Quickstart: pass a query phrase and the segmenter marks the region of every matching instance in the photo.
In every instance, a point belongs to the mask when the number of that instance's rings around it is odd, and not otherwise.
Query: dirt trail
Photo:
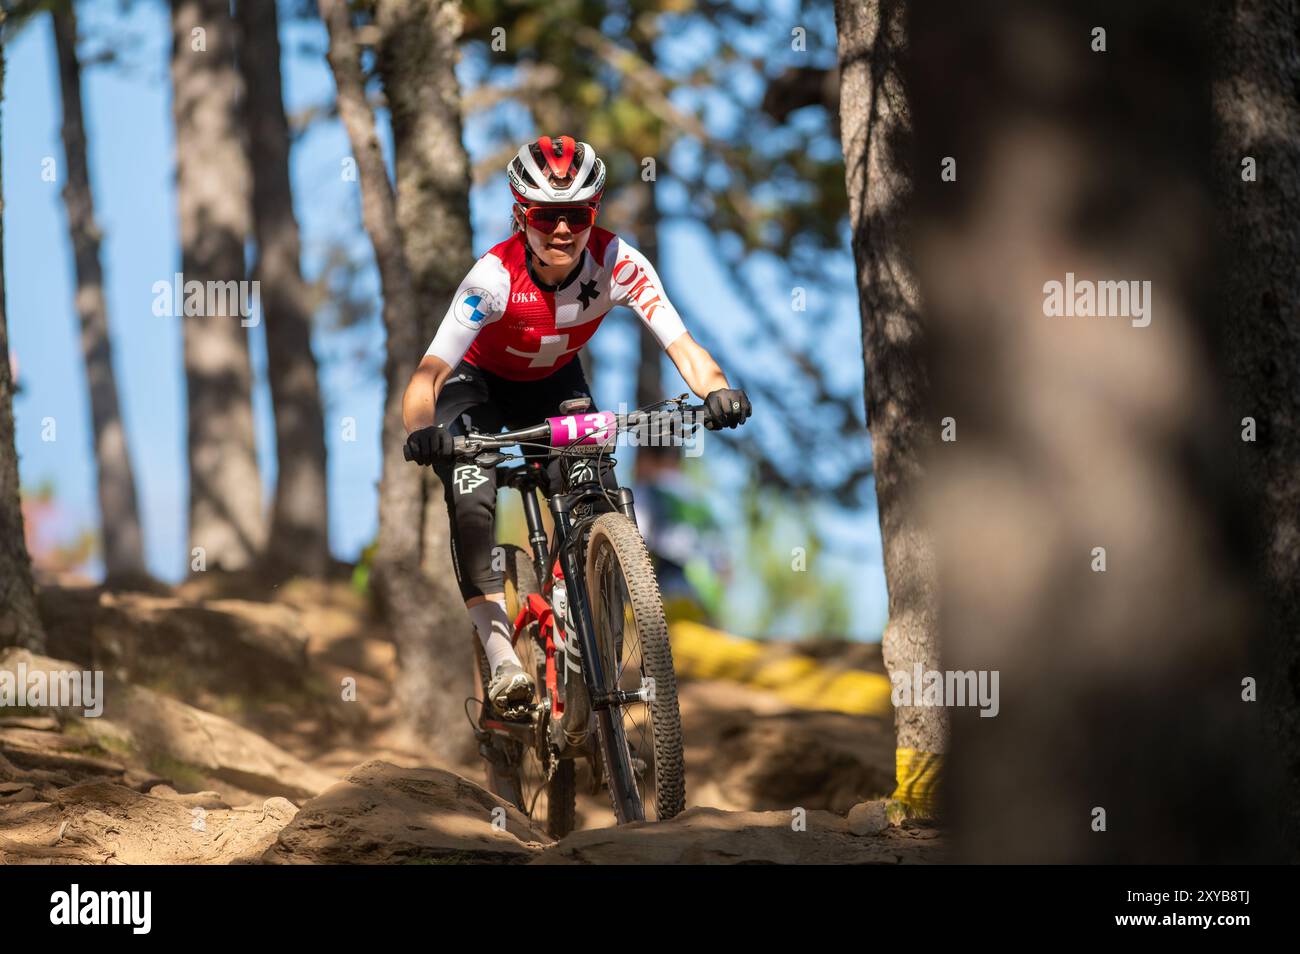
[[[98,719],[65,710],[0,708],[0,863],[473,863],[770,862],[885,863],[935,860],[942,844],[934,828],[867,825],[869,832],[844,817],[855,804],[887,795],[893,780],[893,727],[882,719],[800,709],[763,690],[713,680],[682,681],[681,693],[688,771],[688,812],[671,822],[614,829],[606,793],[579,791],[579,831],[557,845],[485,789],[481,763],[436,766],[397,732],[389,689],[396,666],[394,647],[362,597],[345,584],[298,581],[264,592],[254,580],[214,576],[163,593],[110,593],[87,587],[43,588],[41,602],[49,633],[49,658],[12,651],[0,655],[0,670],[98,669],[106,673],[105,711]]]

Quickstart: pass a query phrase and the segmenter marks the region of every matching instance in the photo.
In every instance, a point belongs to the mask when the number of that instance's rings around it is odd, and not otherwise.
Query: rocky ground
[[[95,719],[67,709],[0,708],[0,863],[274,863],[891,863],[939,861],[943,842],[937,829],[886,814],[893,773],[892,727],[884,719],[796,708],[765,690],[714,680],[683,681],[681,692],[688,771],[688,811],[671,821],[615,827],[605,793],[580,794],[579,831],[555,843],[512,807],[485,790],[481,763],[433,766],[427,754],[403,742],[394,725],[389,692],[395,664],[394,647],[362,598],[345,583],[294,582],[270,591],[215,578],[156,593],[113,593],[90,587],[44,587],[40,598],[49,636],[48,657],[12,649],[0,654],[0,671],[101,669],[106,677],[105,711]],[[357,701],[344,701],[339,686],[346,677],[355,680]]]

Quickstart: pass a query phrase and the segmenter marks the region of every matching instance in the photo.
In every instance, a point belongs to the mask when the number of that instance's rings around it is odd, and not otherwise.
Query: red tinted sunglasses
[[[571,232],[579,233],[588,229],[594,224],[598,207],[591,205],[560,206],[556,205],[524,206],[524,212],[527,225],[546,235],[553,233],[561,219],[566,221]]]

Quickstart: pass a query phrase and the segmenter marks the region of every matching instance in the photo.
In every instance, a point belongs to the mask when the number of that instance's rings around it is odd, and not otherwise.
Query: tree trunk
[[[25,544],[13,410],[14,388],[10,365],[6,315],[3,252],[3,181],[0,177],[0,647],[19,646],[39,653],[45,650],[45,635],[37,612],[30,560]],[[5,65],[6,13],[0,8],[0,121],[3,117]]]
[[[248,155],[253,175],[253,218],[258,250],[253,278],[260,282],[268,353],[268,374],[275,417],[278,475],[264,565],[276,576],[323,575],[329,566],[327,477],[324,420],[316,363],[311,344],[311,312],[308,289],[301,274],[299,229],[293,208],[289,166],[290,138],[283,102],[276,2],[269,0],[242,0],[236,5],[240,34],[239,62],[245,89]]]
[[[177,161],[177,200],[180,222],[183,279],[187,288],[221,288],[227,293],[212,296],[202,314],[183,317],[190,477],[190,547],[200,548],[206,569],[248,569],[261,551],[265,540],[262,494],[257,462],[251,396],[251,370],[245,322],[256,318],[243,318],[227,284],[245,279],[244,243],[249,234],[250,178],[237,112],[243,88],[235,65],[232,21],[226,0],[172,0],[173,49],[171,62]]]
[[[472,632],[457,599],[449,604],[445,586],[437,588],[421,567],[421,537],[424,519],[425,478],[422,469],[403,460],[405,432],[401,410],[403,390],[428,339],[420,323],[416,292],[404,254],[395,201],[375,129],[374,117],[365,96],[359,50],[345,0],[318,0],[330,37],[329,61],[335,78],[339,111],[357,163],[364,225],[373,245],[384,295],[383,316],[386,332],[385,380],[387,389],[382,430],[383,469],[380,490],[380,529],[371,576],[398,646],[399,668],[395,692],[408,731],[444,759],[457,760],[469,754],[472,737],[464,730],[463,701],[468,694],[468,665],[461,664],[472,649]]]
[[[933,548],[920,514],[919,485],[923,475],[923,457],[932,437],[927,405],[928,380],[923,355],[924,340],[914,280],[901,243],[902,208],[910,188],[902,154],[909,136],[909,118],[899,70],[904,47],[903,3],[893,0],[835,0],[841,83],[841,128],[862,326],[867,421],[870,433],[890,616],[883,635],[883,659],[891,676],[938,669],[937,618]],[[939,770],[948,739],[945,710],[902,704],[896,708],[897,796],[920,814],[933,814]]]
[[[454,70],[461,27],[459,4],[445,0],[383,0],[375,6],[380,38],[376,53],[391,118],[395,157],[397,214],[405,258],[412,277],[422,342],[431,341],[452,297],[474,260],[468,198],[471,181],[470,161],[463,146],[460,94]],[[463,645],[464,619],[458,607],[461,600],[449,564],[449,529],[441,483],[431,469],[425,469],[421,563],[450,612],[439,628],[446,653]],[[401,377],[404,383],[418,362],[423,349],[402,355]]]
[[[1213,863],[1265,861],[1277,850],[1273,805],[1278,797],[1259,705],[1250,701],[1250,678],[1266,692],[1268,675],[1258,663],[1239,494],[1228,465],[1240,427],[1226,415],[1215,334],[1212,182],[1235,171],[1211,166],[1210,42],[1196,4],[1107,2],[1085,6],[1022,0],[1004,5],[998,18],[963,0],[916,0],[910,7],[907,100],[911,109],[916,194],[910,219],[916,272],[932,351],[933,419],[953,418],[956,438],[937,449],[926,480],[935,488],[933,530],[941,590],[941,656],[950,672],[985,674],[990,705],[954,707],[945,794],[958,860],[990,863]],[[1108,53],[1093,49],[1096,24],[1105,24]],[[941,179],[944,156],[955,158],[956,181]]]
[[[1255,441],[1236,441],[1237,479],[1256,495],[1264,601],[1272,655],[1260,673],[1261,699],[1268,707],[1286,765],[1285,794],[1289,819],[1288,844],[1293,860],[1300,856],[1300,331],[1295,320],[1300,311],[1300,195],[1300,108],[1294,94],[1300,75],[1300,14],[1295,5],[1244,0],[1227,6],[1214,31],[1219,40],[1214,105],[1218,125],[1215,164],[1219,185],[1219,234],[1231,256],[1223,283],[1222,312],[1226,317],[1225,352],[1229,373],[1232,422],[1239,427],[1250,417],[1258,430]],[[1255,177],[1246,182],[1243,161],[1249,156],[1255,163]]]
[[[646,323],[634,318],[639,331],[638,359],[635,398],[637,407],[645,407],[665,397],[662,371],[663,349],[654,334]],[[657,203],[657,180],[643,181],[639,184],[644,196],[635,230],[638,239],[639,249],[656,268],[660,268],[658,234],[660,215]],[[638,24],[634,24],[632,35],[637,54],[644,63],[656,66],[656,58],[653,41]],[[654,127],[654,147],[650,154],[657,156],[663,153],[662,123],[656,121]]]
[[[76,305],[80,320],[82,348],[89,387],[104,564],[109,585],[139,579],[145,574],[142,534],[135,484],[114,374],[100,255],[100,232],[96,222],[89,178],[81,93],[80,67],[76,50],[77,27],[74,6],[69,4],[66,13],[52,13],[63,105],[62,135],[66,162],[66,182],[63,193],[76,272]]]
[[[662,368],[663,348],[647,324],[634,316],[634,320],[639,330],[639,343],[635,398],[637,407],[644,407],[665,398]],[[645,198],[642,212],[637,224],[639,250],[658,268],[659,244],[658,240],[659,212],[657,207],[655,182],[643,183]]]

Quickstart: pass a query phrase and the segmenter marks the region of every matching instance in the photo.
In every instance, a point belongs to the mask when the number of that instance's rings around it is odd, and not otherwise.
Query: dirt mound
[[[320,796],[306,803],[262,858],[265,862],[282,864],[517,863],[530,861],[551,839],[529,826],[528,819],[510,805],[459,775],[435,768],[402,768],[380,760],[362,764]]]
[[[114,592],[88,586],[46,586],[41,596],[53,659],[10,650],[0,654],[0,669],[55,671],[97,669],[105,675],[104,715],[86,719],[79,711],[39,709],[0,711],[0,839],[0,853],[24,861],[208,863],[565,863],[647,861],[654,863],[863,863],[926,860],[937,853],[938,841],[923,831],[881,826],[880,811],[859,804],[893,790],[893,721],[790,699],[762,686],[705,678],[681,680],[690,812],[670,823],[616,829],[605,791],[588,791],[586,763],[579,769],[578,819],[589,830],[556,845],[513,808],[484,790],[481,762],[427,768],[430,754],[400,741],[391,689],[397,668],[393,643],[370,603],[344,580],[269,582],[205,573],[172,591]],[[844,668],[843,646],[767,650],[778,662],[807,654]],[[807,813],[807,831],[790,827],[794,809]],[[200,809],[210,838],[191,826]],[[869,652],[848,661],[869,670]],[[843,816],[857,804],[856,824]]]
[[[227,695],[234,686],[245,697],[267,697],[302,691],[308,669],[307,634],[295,609],[279,604],[226,599],[200,603],[175,597],[137,593],[114,593],[92,588],[43,588],[39,599],[49,654],[108,672],[118,679],[168,690],[186,698]]]
[[[928,863],[942,861],[942,846],[935,830],[916,827],[890,828],[877,834],[854,835],[846,818],[823,811],[808,811],[803,817],[806,827],[798,831],[795,814],[789,811],[757,812],[729,812],[713,808],[692,808],[668,822],[631,824],[617,828],[575,832],[542,853],[533,864],[873,864]]]
[[[63,771],[67,779],[123,775],[128,768],[158,772],[155,782],[182,774],[201,781],[216,780],[234,786],[242,794],[278,795],[299,799],[313,797],[333,782],[334,778],[310,766],[252,732],[228,720],[140,686],[132,686],[105,679],[102,717],[84,717],[82,709],[44,709],[44,720],[54,717],[61,731],[45,731],[17,724],[0,728],[0,754],[19,767]],[[34,655],[24,650],[11,649],[0,654],[0,671],[59,673],[79,670],[72,662]]]
[[[273,798],[254,806],[230,808],[212,793],[205,793],[202,799],[180,796],[162,786],[149,796],[118,784],[102,781],[82,783],[56,792],[53,801],[5,802],[0,788],[0,857],[2,863],[89,864],[221,864],[261,855],[298,810],[284,798]]]
[[[888,795],[894,787],[894,729],[888,720],[794,707],[770,693],[717,681],[683,681],[680,688],[688,777],[688,805],[704,805],[739,811],[787,810],[797,807],[843,813],[862,800]]]

